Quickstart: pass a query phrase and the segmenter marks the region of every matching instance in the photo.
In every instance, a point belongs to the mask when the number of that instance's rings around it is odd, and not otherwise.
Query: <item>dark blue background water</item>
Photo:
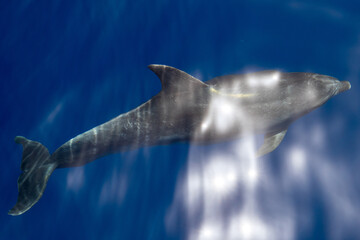
[[[360,167],[360,101],[359,96],[360,58],[360,3],[356,1],[270,1],[266,0],[242,1],[166,1],[162,0],[102,1],[38,1],[0,1],[0,76],[1,82],[0,121],[1,133],[0,137],[1,157],[0,239],[191,239],[189,221],[184,204],[174,204],[179,186],[178,182],[186,170],[189,146],[185,144],[156,147],[106,157],[80,168],[56,170],[50,179],[44,195],[34,207],[23,215],[16,217],[8,216],[7,211],[15,204],[17,196],[17,178],[20,172],[21,148],[12,141],[17,134],[43,143],[52,152],[65,141],[146,101],[161,90],[160,81],[145,66],[154,63],[170,65],[183,70],[205,81],[219,75],[266,69],[277,69],[285,71],[316,72],[351,81],[352,89],[330,100],[326,105],[293,124],[280,147],[266,159],[271,174],[278,177],[276,183],[288,182],[283,172],[286,162],[285,151],[293,146],[302,146],[309,162],[305,190],[296,183],[293,191],[284,191],[291,208],[292,234],[292,239],[360,239],[360,192],[358,171]],[[309,143],[316,138],[315,129],[320,129],[321,148]],[[307,211],[305,221],[298,209]],[[277,228],[289,231],[286,225]]]

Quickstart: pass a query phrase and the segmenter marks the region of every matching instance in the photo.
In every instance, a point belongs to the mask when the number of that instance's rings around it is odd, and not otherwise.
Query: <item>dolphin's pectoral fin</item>
[[[264,142],[263,144],[257,152],[257,157],[260,157],[266,154],[271,152],[277,148],[283,139],[287,131],[287,129],[283,130],[284,131],[273,133],[267,133],[264,138]]]
[[[29,209],[39,200],[42,195],[47,183],[49,177],[54,170],[58,164],[51,162],[50,155],[47,149],[43,145],[38,142],[32,141],[20,136],[15,138],[15,142],[23,145],[23,153],[21,166],[21,170],[23,171],[18,179],[18,197],[16,205],[9,211],[9,215],[19,215],[23,213]]]

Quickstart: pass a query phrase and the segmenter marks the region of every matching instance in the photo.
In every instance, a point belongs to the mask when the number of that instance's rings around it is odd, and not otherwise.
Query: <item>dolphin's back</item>
[[[150,100],[136,108],[90,130],[75,137],[64,144],[53,153],[52,159],[57,162],[59,168],[68,167],[81,166],[98,158],[112,153],[125,151],[141,147],[148,146],[167,144],[174,142],[190,140],[193,133],[201,123],[203,112],[206,111],[210,92],[208,86],[199,80],[184,72],[175,68],[161,65],[151,65],[150,69],[155,72],[160,79],[162,84],[162,90]]]

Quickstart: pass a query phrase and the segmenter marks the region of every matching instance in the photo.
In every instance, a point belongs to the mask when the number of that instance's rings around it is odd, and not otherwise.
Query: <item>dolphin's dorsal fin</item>
[[[159,78],[161,82],[163,91],[169,91],[174,92],[187,91],[195,88],[196,87],[208,87],[208,85],[196,78],[190,75],[185,72],[173,67],[162,65],[153,64],[148,66],[148,68],[154,72]]]

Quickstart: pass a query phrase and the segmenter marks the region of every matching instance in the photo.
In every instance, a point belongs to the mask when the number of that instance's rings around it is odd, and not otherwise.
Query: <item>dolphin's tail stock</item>
[[[51,162],[50,155],[46,147],[45,147],[40,143],[35,141],[29,140],[21,136],[17,136],[15,139],[15,142],[23,145],[23,152],[21,166],[21,170],[23,171],[18,179],[18,197],[16,205],[7,213],[10,215],[19,215],[30,209],[35,203],[39,200],[43,193],[50,175],[56,168],[58,164]]]

